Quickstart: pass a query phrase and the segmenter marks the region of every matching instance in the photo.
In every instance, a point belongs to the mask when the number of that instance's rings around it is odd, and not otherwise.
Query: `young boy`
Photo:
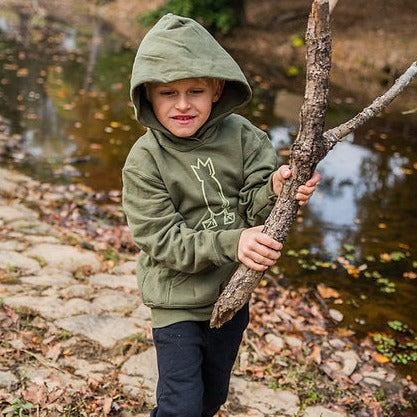
[[[169,14],[163,17],[147,34],[139,47],[133,67],[131,83],[131,95],[137,118],[148,130],[132,147],[123,169],[123,204],[133,238],[140,249],[138,260],[138,283],[144,303],[152,309],[153,336],[157,354],[159,377],[157,389],[157,405],[150,416],[204,417],[213,416],[226,400],[231,371],[248,318],[247,305],[219,329],[210,329],[209,321],[213,306],[240,261],[255,270],[264,271],[278,260],[282,245],[262,232],[262,224],[272,208],[283,181],[291,175],[287,166],[277,169],[276,154],[266,134],[233,112],[251,99],[251,90],[239,66],[202,26],[190,19]],[[308,201],[319,179],[316,173],[299,191],[297,198],[302,205]]]

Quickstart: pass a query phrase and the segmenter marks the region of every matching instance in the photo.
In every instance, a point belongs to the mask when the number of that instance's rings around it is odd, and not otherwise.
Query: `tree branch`
[[[282,243],[286,240],[290,227],[295,219],[299,206],[295,196],[300,185],[304,184],[311,176],[318,162],[324,157],[325,153],[322,138],[324,127],[327,104],[328,84],[331,61],[331,40],[329,24],[329,7],[328,0],[314,0],[308,22],[306,37],[307,50],[306,55],[307,65],[306,86],[304,100],[300,113],[300,129],[291,149],[291,155],[290,168],[292,173],[291,178],[284,183],[283,189],[271,213],[265,223],[264,232],[275,239]],[[241,264],[220,296],[214,307],[210,325],[214,327],[219,327],[233,316],[249,299],[251,292],[255,289],[264,273],[254,271]]]
[[[323,134],[325,112],[327,105],[328,84],[331,58],[331,42],[330,37],[328,0],[314,0],[309,20],[306,39],[307,49],[307,76],[304,102],[300,112],[300,128],[291,150],[290,168],[292,172],[291,178],[284,183],[283,189],[272,211],[265,223],[264,232],[282,243],[286,240],[290,227],[296,217],[299,205],[295,198],[298,187],[306,182],[311,176],[316,166],[339,141],[387,107],[417,75],[417,60],[396,81],[394,85],[381,96],[376,99],[367,107],[350,120],[328,131]],[[263,273],[254,271],[241,264],[238,268],[214,306],[210,324],[211,327],[220,327],[227,321],[249,300],[250,296],[261,280]]]

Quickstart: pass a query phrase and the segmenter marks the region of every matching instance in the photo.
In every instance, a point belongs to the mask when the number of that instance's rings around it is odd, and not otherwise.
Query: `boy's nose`
[[[176,108],[181,111],[182,111],[186,110],[190,108],[190,104],[186,96],[187,95],[179,95],[177,100],[176,103]]]

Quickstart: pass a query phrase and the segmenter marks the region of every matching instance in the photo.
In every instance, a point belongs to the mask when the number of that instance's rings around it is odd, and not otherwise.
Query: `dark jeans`
[[[212,417],[226,400],[228,392],[231,371],[237,355],[243,332],[247,326],[249,317],[247,304],[233,318],[219,329],[210,329],[208,321],[201,322],[185,321],[161,328],[152,329],[157,355],[159,378],[157,388],[157,406],[151,413],[151,417]]]

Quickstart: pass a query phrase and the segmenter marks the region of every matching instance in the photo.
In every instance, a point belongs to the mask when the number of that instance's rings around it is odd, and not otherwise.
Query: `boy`
[[[123,171],[123,204],[133,238],[141,250],[138,259],[138,283],[144,303],[151,307],[153,336],[157,354],[159,377],[157,389],[157,405],[150,416],[204,417],[213,416],[226,400],[231,371],[248,318],[247,305],[220,329],[210,329],[209,320],[214,304],[240,261],[255,270],[264,271],[278,260],[282,245],[262,232],[262,225],[281,189],[283,180],[291,174],[287,166],[277,169],[276,154],[266,134],[233,112],[251,99],[251,91],[246,79],[236,63],[205,29],[193,20],[169,14],[163,17],[147,34],[139,47],[133,67],[131,83],[131,95],[137,119],[149,129],[135,144],[128,155]],[[316,173],[299,191],[297,198],[302,205],[308,201],[319,179]]]

